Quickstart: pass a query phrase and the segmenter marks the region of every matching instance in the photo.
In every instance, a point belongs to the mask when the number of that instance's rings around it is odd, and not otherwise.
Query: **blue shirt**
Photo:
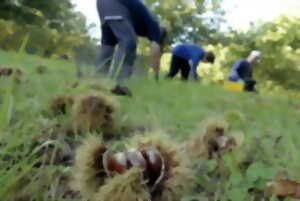
[[[130,19],[134,27],[135,31],[138,36],[147,37],[150,41],[154,41],[160,44],[161,42],[160,32],[160,28],[159,23],[155,17],[141,0],[119,0],[119,2],[125,6],[129,11],[130,13],[131,19]]]
[[[229,80],[232,81],[236,82],[240,80],[246,81],[244,80],[252,79],[252,68],[250,63],[245,59],[240,59],[234,64],[229,75]]]
[[[193,79],[197,79],[197,68],[199,63],[203,58],[205,54],[205,50],[199,45],[186,43],[184,43],[177,46],[173,49],[173,55],[177,56],[192,62],[191,72],[192,76]]]

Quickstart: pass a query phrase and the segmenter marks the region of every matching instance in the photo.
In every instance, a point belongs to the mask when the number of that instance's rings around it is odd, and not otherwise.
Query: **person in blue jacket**
[[[181,71],[181,76],[182,80],[188,80],[190,74],[192,78],[192,79],[198,81],[199,77],[197,73],[197,68],[200,61],[204,62],[205,63],[211,63],[213,64],[215,60],[215,56],[213,52],[203,50],[205,49],[199,45],[187,43],[183,43],[183,44],[178,45],[173,49],[172,54],[171,64],[169,73],[167,75],[168,78],[172,78],[175,77],[178,72]],[[191,66],[190,64],[189,62],[191,62]]]
[[[141,0],[97,0],[97,8],[101,22],[101,29],[102,33],[100,54],[96,62],[96,65],[99,72],[106,75],[110,70],[111,63],[114,58],[114,63],[113,74],[117,72],[118,67],[120,66],[120,72],[117,78],[117,86],[111,91],[119,95],[130,95],[129,89],[124,86],[124,81],[131,76],[133,69],[133,65],[136,57],[137,39],[138,36],[145,37],[151,42],[151,47],[150,49],[152,66],[156,77],[158,80],[160,65],[161,51],[161,47],[167,31],[161,26],[156,18]],[[114,56],[114,52],[117,47],[116,55]]]
[[[253,68],[256,63],[257,63],[261,56],[261,52],[256,50],[252,51],[248,57],[247,59],[243,58],[237,61],[233,66],[230,72],[228,79],[233,82],[244,82],[245,84],[245,90],[248,91],[255,91],[255,86],[256,82],[253,78]]]

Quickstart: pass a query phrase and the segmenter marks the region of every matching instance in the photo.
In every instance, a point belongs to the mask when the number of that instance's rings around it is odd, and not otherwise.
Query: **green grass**
[[[118,126],[130,125],[151,130],[161,130],[183,143],[188,140],[191,135],[199,133],[201,128],[200,122],[209,118],[223,118],[229,123],[229,132],[241,132],[244,136],[243,146],[228,154],[224,158],[224,164],[226,171],[220,177],[216,177],[215,161],[204,161],[199,159],[199,168],[198,177],[194,179],[200,189],[205,189],[192,195],[199,200],[207,200],[208,193],[214,193],[213,197],[217,200],[226,201],[254,200],[254,195],[247,193],[247,189],[261,186],[278,175],[285,175],[292,179],[300,181],[300,165],[298,157],[300,146],[300,102],[281,95],[255,94],[226,91],[219,85],[204,85],[197,83],[163,80],[157,82],[151,78],[134,78],[127,84],[133,91],[133,98],[119,97],[121,107],[118,113]],[[60,141],[47,136],[51,133],[52,126],[62,121],[68,121],[63,117],[53,118],[45,113],[50,99],[58,95],[71,93],[71,86],[77,79],[75,75],[75,65],[67,61],[42,59],[38,57],[25,55],[17,59],[17,53],[0,52],[0,65],[21,68],[24,72],[22,84],[17,84],[10,78],[0,77],[0,171],[0,200],[17,201],[18,196],[30,191],[30,197],[38,201],[42,200],[57,201],[76,200],[61,197],[57,190],[67,187],[67,183],[58,185],[56,180],[59,176],[72,174],[69,166],[50,165],[42,169],[32,167],[39,161],[44,161],[44,154],[50,154],[50,158],[55,155],[55,151],[44,151],[49,144],[54,145],[54,150],[58,150]],[[44,65],[49,69],[47,73],[41,75],[36,73],[37,65]],[[89,73],[89,77],[82,81],[95,80],[96,75]],[[249,162],[248,167],[241,167],[241,162]],[[76,141],[83,136],[79,136],[72,140]],[[277,144],[278,137],[282,137],[281,141]],[[43,140],[37,141],[42,135]],[[191,200],[187,194],[186,200]],[[43,183],[39,183],[42,177]]]

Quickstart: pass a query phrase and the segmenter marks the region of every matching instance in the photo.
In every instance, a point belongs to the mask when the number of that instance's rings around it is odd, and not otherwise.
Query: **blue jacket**
[[[203,58],[205,54],[205,50],[199,45],[186,43],[184,43],[177,46],[173,49],[173,55],[177,56],[192,62],[191,72],[192,76],[193,79],[197,79],[197,68],[199,63]]]
[[[147,37],[150,41],[154,41],[158,43],[161,43],[160,30],[160,26],[158,21],[156,18],[143,2],[140,0],[117,0],[122,4],[129,10],[131,18],[130,20],[132,23],[134,27],[135,31],[138,36]]]
[[[229,75],[229,80],[232,81],[236,82],[240,80],[246,81],[247,80],[252,79],[252,67],[250,63],[245,59],[240,59],[234,64]]]

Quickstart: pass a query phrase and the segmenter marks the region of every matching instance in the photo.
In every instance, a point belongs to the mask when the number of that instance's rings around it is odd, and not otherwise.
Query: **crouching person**
[[[256,50],[253,50],[246,60],[244,58],[237,61],[233,66],[229,75],[229,77],[228,79],[233,82],[244,82],[244,90],[246,91],[255,92],[256,90],[255,88],[256,82],[253,78],[253,70],[254,66],[259,60],[261,56],[261,52]]]
[[[195,81],[199,79],[199,77],[197,73],[197,68],[200,61],[213,64],[215,60],[215,56],[213,52],[205,51],[200,45],[185,43],[177,46],[173,49],[172,54],[171,64],[169,73],[167,75],[168,78],[172,78],[176,76],[176,75],[180,70],[182,80],[188,80],[189,76],[190,74],[192,78]],[[191,66],[190,64],[191,61]]]

